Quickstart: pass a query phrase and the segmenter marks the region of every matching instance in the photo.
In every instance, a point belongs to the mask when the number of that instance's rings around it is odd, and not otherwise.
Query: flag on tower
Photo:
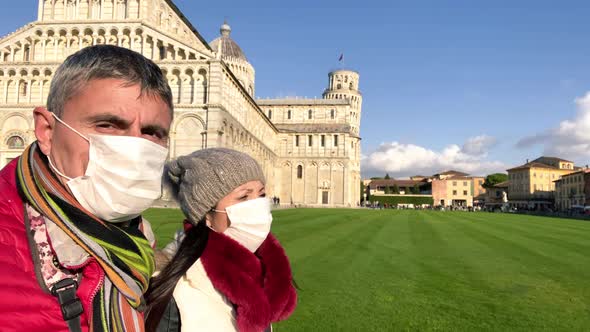
[[[341,53],[338,60],[339,61],[341,62],[343,59],[343,53]]]

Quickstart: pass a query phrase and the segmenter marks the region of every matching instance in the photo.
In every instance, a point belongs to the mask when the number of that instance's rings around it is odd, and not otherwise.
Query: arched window
[[[331,119],[335,119],[335,110],[332,109],[330,112],[330,115]]]
[[[288,110],[287,113],[287,119],[289,119],[290,120],[292,116],[291,110]]]
[[[272,119],[272,110],[268,110],[268,118],[271,119]]]
[[[312,119],[313,117],[313,112],[310,108],[310,110],[308,110],[308,119]]]
[[[24,97],[27,96],[28,83],[26,82],[22,82],[20,86],[20,90],[19,92],[20,96]]]
[[[338,85],[337,83],[337,89],[341,89],[342,87],[343,86],[339,83]]]
[[[14,135],[16,136],[12,136],[7,140],[7,144],[10,149],[19,149],[24,148],[24,141],[21,137]]]
[[[298,179],[302,179],[303,175],[303,169],[302,165],[298,165],[297,168],[297,177]]]

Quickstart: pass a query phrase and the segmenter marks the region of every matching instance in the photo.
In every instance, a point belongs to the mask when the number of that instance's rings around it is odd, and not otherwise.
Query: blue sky
[[[344,52],[344,65],[360,72],[360,87],[364,98],[361,130],[364,176],[386,173],[400,177],[418,173],[428,174],[450,167],[477,174],[506,169],[545,153],[573,160],[582,166],[590,161],[590,96],[585,97],[590,88],[590,22],[587,18],[590,2],[584,1],[377,1],[237,1],[209,2],[189,0],[175,0],[176,4],[208,41],[218,37],[220,25],[226,17],[233,30],[232,36],[240,45],[255,68],[257,97],[320,96],[327,83],[327,72],[339,67],[338,56]],[[20,0],[0,13],[0,34],[5,34],[36,19],[37,0]]]

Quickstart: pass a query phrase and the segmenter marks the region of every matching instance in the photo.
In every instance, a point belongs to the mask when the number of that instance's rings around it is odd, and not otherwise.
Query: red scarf
[[[283,320],[289,317],[296,307],[297,295],[293,283],[290,265],[284,250],[274,236],[270,234],[254,254],[234,240],[222,234],[211,231],[208,240],[206,248],[200,258],[206,272],[214,287],[224,295],[236,307],[238,331],[243,332],[260,332],[269,327],[272,322]]]

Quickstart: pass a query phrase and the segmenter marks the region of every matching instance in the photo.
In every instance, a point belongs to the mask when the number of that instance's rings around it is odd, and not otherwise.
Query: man
[[[154,239],[149,226],[139,215],[161,196],[161,175],[167,155],[168,134],[173,114],[172,93],[160,70],[153,62],[130,50],[114,46],[100,45],[83,49],[69,57],[57,70],[51,84],[46,108],[35,108],[34,113],[35,135],[38,140],[27,148],[18,160],[13,161],[0,171],[0,331],[143,331],[143,296],[154,268],[153,250],[149,241]]]

